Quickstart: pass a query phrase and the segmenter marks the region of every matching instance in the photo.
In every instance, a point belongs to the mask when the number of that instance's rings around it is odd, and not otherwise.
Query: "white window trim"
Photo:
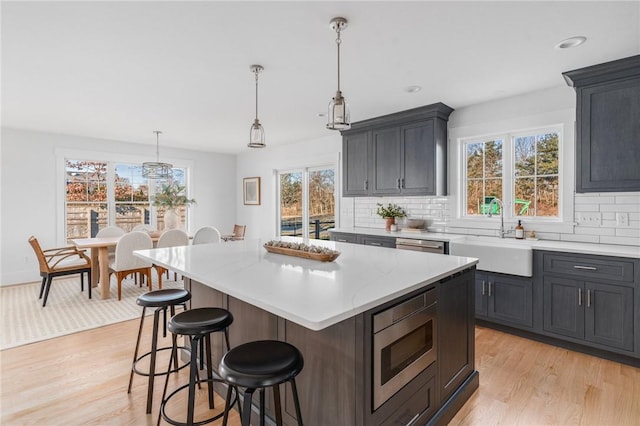
[[[471,234],[473,229],[481,229],[496,230],[501,217],[495,215],[491,218],[484,216],[464,216],[466,189],[466,171],[463,145],[468,142],[500,139],[504,140],[503,151],[503,199],[507,198],[505,205],[505,227],[515,225],[519,219],[526,224],[525,228],[551,232],[567,233],[572,232],[575,221],[572,215],[574,208],[574,198],[571,189],[574,183],[574,164],[572,156],[573,143],[569,143],[563,122],[555,124],[538,126],[457,138],[450,162],[455,162],[454,174],[457,170],[457,184],[455,190],[455,211],[456,217],[451,219],[447,225],[458,228],[469,228]],[[535,217],[523,219],[512,214],[514,170],[513,153],[513,138],[517,136],[526,135],[533,133],[543,133],[548,131],[559,132],[560,136],[559,147],[559,208],[558,217],[554,218]],[[509,197],[505,197],[505,191],[509,191]]]
[[[55,148],[56,170],[56,176],[57,176],[55,188],[56,208],[56,240],[58,244],[67,245],[65,227],[66,215],[65,208],[66,200],[66,159],[78,159],[90,161],[103,161],[109,163],[117,163],[140,164],[149,160],[148,156],[115,153],[113,152],[91,151]],[[175,158],[164,158],[164,161],[171,163],[175,168],[186,168],[186,174],[185,176],[188,186],[187,190],[189,194],[195,193],[195,186],[193,180],[195,161]],[[185,212],[188,216],[187,222],[191,224],[192,220],[190,209]],[[155,209],[151,209],[152,221],[156,221],[156,214]],[[115,205],[109,208],[113,208],[114,212],[109,211],[109,217],[115,217]],[[115,191],[112,181],[110,187]]]
[[[276,189],[275,193],[276,197],[275,203],[276,207],[275,228],[275,232],[276,238],[281,238],[281,228],[280,183],[280,175],[288,173],[302,172],[302,184],[303,188],[302,201],[303,216],[308,213],[308,190],[308,174],[313,171],[324,170],[331,168],[334,170],[334,227],[339,228],[340,204],[339,187],[339,169],[337,164],[331,163],[325,164],[315,164],[311,166],[280,169],[274,169],[274,179],[276,183]],[[302,220],[302,235],[301,239],[306,242],[309,240],[309,225],[308,220]]]

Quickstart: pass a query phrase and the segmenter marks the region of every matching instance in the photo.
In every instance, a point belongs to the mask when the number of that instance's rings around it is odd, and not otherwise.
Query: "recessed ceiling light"
[[[408,93],[414,93],[419,92],[422,88],[421,86],[415,85],[411,85],[413,86],[408,86],[404,88],[404,91]]]
[[[317,115],[317,117],[326,117],[327,115],[327,113],[323,112],[319,112],[315,115]]]
[[[582,36],[575,36],[566,39],[562,41],[555,45],[556,50],[557,49],[564,49],[573,48],[578,46],[584,43],[587,39],[586,37]]]

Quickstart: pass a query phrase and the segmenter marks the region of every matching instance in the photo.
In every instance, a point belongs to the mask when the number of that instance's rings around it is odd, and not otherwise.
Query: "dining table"
[[[109,261],[109,247],[115,247],[122,236],[115,236],[113,237],[100,237],[73,239],[71,241],[78,249],[90,249],[91,269],[91,286],[94,288],[100,286],[100,298],[105,299],[110,298]],[[160,235],[150,235],[154,245],[158,240]]]

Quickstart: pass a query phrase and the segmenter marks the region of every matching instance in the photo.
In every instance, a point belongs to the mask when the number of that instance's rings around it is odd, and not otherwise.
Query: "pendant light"
[[[340,88],[340,50],[341,40],[340,36],[342,30],[346,29],[347,25],[347,19],[340,17],[335,17],[330,22],[330,28],[337,33],[336,43],[337,47],[337,81],[338,83],[336,95],[330,102],[328,108],[328,121],[326,127],[331,130],[346,130],[351,127],[350,120],[350,114],[349,107],[342,95]]]
[[[247,147],[254,148],[262,148],[266,147],[264,131],[263,127],[260,123],[258,117],[258,74],[263,71],[264,68],[260,65],[251,65],[249,70],[255,74],[255,82],[256,88],[255,95],[256,99],[255,108],[256,112],[255,119],[251,127],[250,132],[250,140]]]
[[[156,162],[144,162],[142,166],[142,176],[149,179],[158,180],[169,180],[172,176],[172,164],[160,162],[159,157],[159,135],[163,132],[156,130],[152,133],[156,134]]]

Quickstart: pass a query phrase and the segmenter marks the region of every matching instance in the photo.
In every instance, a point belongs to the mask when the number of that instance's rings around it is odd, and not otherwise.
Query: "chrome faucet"
[[[499,234],[500,238],[504,238],[505,235],[513,232],[513,229],[505,230],[504,225],[504,210],[502,201],[495,196],[491,201],[488,206],[488,218],[493,216],[492,212],[492,208],[494,204],[498,204],[500,208],[500,225]]]

